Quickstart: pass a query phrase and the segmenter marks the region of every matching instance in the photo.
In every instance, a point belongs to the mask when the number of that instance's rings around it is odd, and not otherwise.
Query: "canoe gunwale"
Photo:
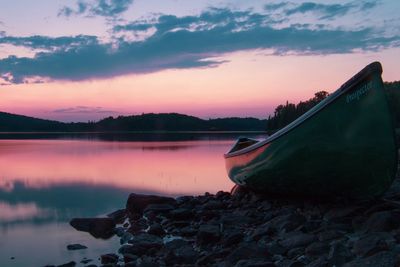
[[[322,110],[341,96],[356,86],[364,80],[369,76],[375,73],[382,74],[382,65],[378,62],[373,62],[367,66],[347,81],[342,86],[329,96],[311,109],[295,120],[286,126],[267,138],[243,149],[232,152],[228,152],[224,154],[224,157],[227,158],[238,156],[249,152],[257,149],[268,144],[277,139],[287,134],[287,133],[301,125],[303,122],[309,119]]]

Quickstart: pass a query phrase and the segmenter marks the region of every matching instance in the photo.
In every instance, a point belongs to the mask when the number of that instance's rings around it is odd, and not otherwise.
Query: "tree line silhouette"
[[[289,103],[288,101],[283,105],[278,105],[275,109],[274,114],[269,116],[267,120],[266,129],[269,132],[273,132],[280,129],[284,127],[305,113],[326,98],[330,94],[325,91],[317,91],[313,97],[305,101],[302,101],[297,104]],[[384,82],[384,88],[393,119],[396,128],[400,128],[400,81],[396,81],[394,82]]]
[[[262,131],[273,132],[287,125],[319,103],[329,95],[326,91],[318,91],[311,99],[294,104],[287,101],[286,104],[277,106],[273,115],[264,120],[253,118],[225,118],[204,120],[196,117],[175,113],[153,114],[146,114],[129,116],[109,117],[96,122],[65,123],[0,112],[0,132],[94,132],[98,131],[103,132],[130,131]],[[400,129],[400,81],[393,82],[385,82],[384,87],[395,126]]]
[[[315,93],[314,97],[306,101],[302,101],[297,104],[290,103],[287,101],[285,105],[280,105],[276,107],[273,116],[270,115],[267,120],[267,131],[274,131],[282,128],[296,119],[302,115],[320,102],[327,97],[329,93],[325,91],[320,91]]]

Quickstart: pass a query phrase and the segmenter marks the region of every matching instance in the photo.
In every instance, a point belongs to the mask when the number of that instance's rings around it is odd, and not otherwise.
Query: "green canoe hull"
[[[381,195],[391,184],[395,177],[397,168],[397,152],[394,128],[383,88],[383,83],[381,77],[382,69],[380,63],[375,62],[369,65],[321,103],[289,125],[267,139],[237,150],[233,149],[225,155],[226,166],[229,176],[236,184],[248,187],[256,191],[274,194],[320,196],[346,196],[356,198],[367,198]]]

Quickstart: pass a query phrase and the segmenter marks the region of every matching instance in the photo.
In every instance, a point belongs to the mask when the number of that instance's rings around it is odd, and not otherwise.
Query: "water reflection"
[[[100,141],[98,137],[88,138],[84,140],[45,139],[37,138],[30,140],[0,140],[0,266],[43,266],[47,264],[59,264],[74,260],[78,262],[85,257],[95,259],[102,253],[114,252],[118,245],[118,238],[105,241],[92,239],[89,234],[76,231],[66,223],[73,217],[86,217],[102,215],[124,206],[129,193],[134,192],[176,196],[188,194],[201,194],[207,191],[214,193],[220,190],[229,190],[232,185],[226,175],[222,154],[227,151],[238,134],[230,136],[222,135],[215,137],[195,135],[195,140],[192,134],[184,140],[166,141],[120,141],[116,142]],[[88,250],[71,252],[66,250],[66,244],[81,243],[88,246]],[[163,140],[172,138],[167,136]],[[108,137],[112,140],[117,137]]]
[[[228,190],[231,184],[226,175],[222,155],[232,141],[186,141],[164,142],[115,142],[56,140],[1,140],[0,145],[0,175],[2,182],[8,189],[17,181],[28,187],[38,188],[53,186],[58,184],[81,183],[96,185],[105,185],[138,191],[153,191],[168,195],[196,194],[208,191]]]

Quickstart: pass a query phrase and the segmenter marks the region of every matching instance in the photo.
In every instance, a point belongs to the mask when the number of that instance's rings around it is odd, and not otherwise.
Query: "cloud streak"
[[[278,11],[283,13],[288,16],[299,14],[305,15],[305,14],[309,13],[317,15],[318,19],[323,20],[331,20],[335,18],[344,16],[352,12],[365,12],[376,7],[378,4],[378,0],[371,0],[369,1],[356,1],[340,4],[325,4],[312,2],[295,3],[291,2],[269,3],[264,6],[264,9],[268,11]]]
[[[62,7],[59,11],[58,16],[62,16],[69,17],[73,15],[81,15],[96,16],[100,16],[110,18],[117,16],[125,12],[130,6],[133,2],[133,0],[103,0],[85,1],[81,0],[76,3],[76,7],[74,8],[67,6]]]
[[[280,27],[282,20],[268,14],[255,13],[250,11],[234,11],[227,9],[212,9],[195,16],[178,17],[170,15],[161,15],[156,18],[117,25],[113,28],[114,40],[108,43],[102,43],[94,36],[82,36],[53,38],[44,36],[22,37],[0,36],[0,43],[6,43],[44,50],[35,54],[33,58],[12,56],[0,60],[0,76],[10,84],[29,82],[30,77],[40,77],[52,80],[81,80],[112,77],[117,75],[148,73],[169,69],[180,69],[218,66],[224,62],[216,59],[230,52],[261,49],[271,49],[275,55],[298,54],[329,54],[352,53],[356,51],[375,51],[380,49],[400,45],[400,36],[384,36],[372,28],[348,30],[342,28],[332,29],[321,27],[313,28],[306,24],[300,26],[296,24]],[[126,36],[137,35],[144,32],[145,38],[138,40],[131,40]],[[287,4],[270,8],[286,8]]]
[[[78,114],[96,113],[100,114],[105,113],[118,113],[117,111],[104,109],[103,107],[99,107],[81,106],[75,106],[77,107],[73,107],[57,109],[53,110],[54,113],[73,114],[80,113]]]

